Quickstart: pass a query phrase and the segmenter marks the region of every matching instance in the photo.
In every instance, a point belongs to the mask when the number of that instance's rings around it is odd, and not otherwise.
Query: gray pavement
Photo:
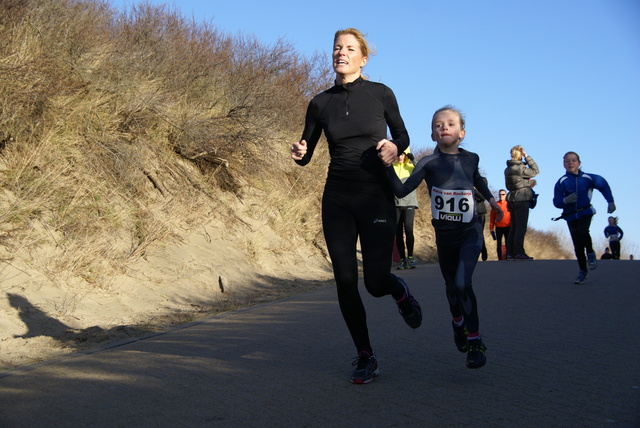
[[[640,427],[640,369],[638,328],[640,315],[640,261],[603,261],[583,286],[572,284],[578,270],[576,261],[535,261],[531,262],[479,262],[474,279],[480,310],[481,331],[488,347],[486,367],[474,371],[465,368],[465,356],[455,349],[442,279],[437,265],[421,265],[415,270],[400,272],[423,307],[424,323],[417,331],[405,326],[390,297],[375,299],[363,292],[373,344],[382,374],[369,385],[353,385],[347,382],[355,352],[337,306],[334,287],[326,287],[294,297],[224,314],[164,333],[90,353],[81,354],[0,374],[0,427],[390,427],[541,427]]]

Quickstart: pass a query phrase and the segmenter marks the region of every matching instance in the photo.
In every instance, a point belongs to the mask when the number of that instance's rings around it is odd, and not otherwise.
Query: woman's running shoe
[[[356,384],[363,384],[370,383],[375,377],[379,375],[379,371],[375,355],[371,355],[365,351],[361,351],[358,356],[354,360],[352,364],[357,367],[350,376],[350,382]]]

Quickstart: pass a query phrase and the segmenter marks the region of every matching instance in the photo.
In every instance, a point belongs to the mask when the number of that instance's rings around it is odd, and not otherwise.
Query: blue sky
[[[430,119],[436,109],[449,103],[457,107],[466,115],[468,133],[462,146],[481,155],[481,167],[493,189],[504,187],[504,171],[511,147],[520,143],[541,168],[536,189],[540,195],[537,207],[531,211],[529,226],[568,237],[566,222],[550,220],[561,212],[552,205],[554,183],[564,174],[562,155],[571,150],[580,154],[583,171],[602,175],[610,184],[616,201],[619,224],[625,234],[622,244],[623,258],[633,251],[640,257],[640,222],[634,220],[640,208],[637,197],[640,181],[633,172],[640,157],[640,143],[636,127],[640,119],[640,2],[636,0],[539,0],[526,2],[465,0],[444,2],[420,1],[380,1],[336,3],[289,1],[256,2],[252,0],[219,1],[215,0],[150,0],[150,4],[165,5],[199,21],[208,21],[229,34],[252,34],[270,46],[282,37],[303,53],[331,53],[333,33],[339,28],[356,27],[363,31],[377,51],[364,69],[370,80],[381,81],[394,90],[414,148],[431,148]],[[596,191],[592,200],[597,212],[593,219],[591,231],[597,253],[601,253],[605,245],[603,230],[607,223],[606,200]],[[115,7],[132,6],[133,0],[110,0]]]

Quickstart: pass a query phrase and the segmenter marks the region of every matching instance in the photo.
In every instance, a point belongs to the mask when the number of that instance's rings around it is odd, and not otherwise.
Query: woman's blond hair
[[[355,37],[360,47],[363,56],[368,58],[370,56],[375,54],[375,53],[367,41],[364,34],[359,30],[355,28],[348,28],[336,31],[334,38],[334,44],[339,36],[344,35],[351,35]]]
[[[514,161],[521,160],[523,155],[524,149],[521,145],[517,145],[513,147],[512,147],[510,152],[512,160]]]

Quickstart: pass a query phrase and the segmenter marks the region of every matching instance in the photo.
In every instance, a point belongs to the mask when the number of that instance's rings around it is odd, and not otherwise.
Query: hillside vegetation
[[[147,322],[144,316],[110,317],[111,306],[87,309],[88,301],[129,293],[133,295],[128,311],[143,310],[160,294],[173,303],[164,309],[176,310],[178,299],[182,307],[211,304],[200,290],[188,292],[196,281],[209,281],[222,289],[228,276],[237,283],[263,277],[262,299],[269,285],[278,286],[277,278],[313,278],[316,271],[330,275],[320,224],[320,198],[328,161],[325,144],[308,167],[300,168],[289,159],[288,147],[300,134],[309,97],[330,85],[333,78],[327,57],[302,55],[285,39],[267,46],[250,35],[224,35],[213,24],[191,21],[172,9],[142,3],[121,14],[102,1],[76,0],[3,0],[0,4],[0,213],[1,224],[0,249],[2,291],[10,298],[2,306],[6,346],[9,336],[27,338],[15,330],[37,312],[42,320],[61,320],[78,332],[96,323],[108,328],[121,323]],[[428,206],[425,202],[419,212],[416,256],[424,262],[436,260]],[[564,253],[554,236],[530,230],[527,243],[536,258],[565,258]],[[108,323],[86,313],[103,311]],[[167,288],[157,289],[160,272]],[[137,292],[136,287],[152,289],[150,293]],[[184,254],[196,247],[207,251]],[[208,278],[196,277],[204,269]]]

